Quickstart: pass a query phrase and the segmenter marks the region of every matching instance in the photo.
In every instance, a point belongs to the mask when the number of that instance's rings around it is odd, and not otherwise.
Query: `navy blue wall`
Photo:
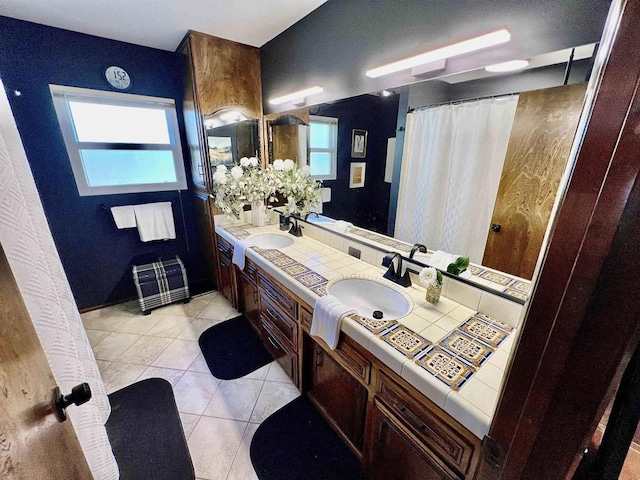
[[[135,289],[131,274],[131,265],[179,255],[185,261],[190,282],[196,289],[206,277],[191,192],[181,192],[184,215],[180,207],[178,192],[165,192],[83,197],[79,196],[49,90],[49,83],[102,90],[112,90],[102,74],[108,65],[122,66],[132,77],[132,86],[126,93],[172,98],[176,103],[183,147],[186,146],[181,110],[183,61],[178,54],[35,24],[0,16],[0,77],[4,83],[53,236],[78,306],[82,309],[135,297]],[[110,213],[101,209],[101,205],[107,206],[155,202],[174,201],[177,239],[172,241],[141,243],[136,229],[117,230]],[[14,90],[21,91],[21,96],[14,96]],[[191,178],[187,161],[187,178]]]
[[[395,136],[399,96],[381,97],[370,95],[364,95],[310,108],[310,114],[338,118],[337,171],[337,179],[333,181],[323,181],[323,186],[332,188],[332,201],[323,205],[323,213],[332,218],[348,220],[358,226],[386,234],[391,183],[384,183],[387,143],[388,138]],[[351,157],[352,129],[365,129],[368,133],[366,155],[364,159]],[[350,166],[352,162],[366,162],[365,187],[349,189]]]

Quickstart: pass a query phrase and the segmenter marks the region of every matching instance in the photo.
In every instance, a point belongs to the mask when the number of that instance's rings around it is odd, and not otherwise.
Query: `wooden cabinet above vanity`
[[[190,156],[191,174],[194,186],[194,199],[200,234],[211,283],[219,288],[219,283],[228,281],[220,276],[224,274],[215,267],[220,264],[216,254],[219,248],[214,237],[215,226],[214,217],[218,211],[210,194],[213,190],[213,171],[219,159],[213,158],[210,152],[211,142],[218,140],[229,144],[232,158],[236,164],[242,156],[260,156],[260,147],[262,107],[261,78],[259,49],[254,47],[196,32],[190,31],[183,40],[177,50],[185,57],[185,65],[183,111],[188,147]],[[247,120],[233,126],[223,125],[227,131],[221,132],[210,123],[216,115],[231,110],[241,112]]]

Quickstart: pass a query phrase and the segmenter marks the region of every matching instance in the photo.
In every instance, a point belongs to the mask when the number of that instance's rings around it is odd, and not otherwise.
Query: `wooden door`
[[[370,435],[368,439],[372,449],[368,453],[370,463],[368,467],[369,475],[372,480],[426,480],[461,479],[446,467],[430,456],[418,442],[404,428],[385,407],[375,402],[372,407],[372,412],[370,420]]]
[[[586,87],[585,83],[526,92],[520,94],[506,155],[491,223],[500,226],[500,232],[489,231],[482,265],[528,279],[532,277],[561,178],[567,162],[581,112]]]
[[[56,384],[46,358],[3,251],[0,245],[0,478],[5,480],[32,479],[92,479],[91,474],[80,445],[70,422],[60,423],[55,415],[52,392]]]

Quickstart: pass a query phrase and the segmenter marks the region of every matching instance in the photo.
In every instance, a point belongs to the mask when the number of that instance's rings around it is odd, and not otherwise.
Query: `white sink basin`
[[[413,303],[409,296],[388,282],[369,277],[343,277],[331,282],[328,287],[328,293],[338,298],[342,303],[355,310],[358,314],[367,318],[375,318],[373,311],[383,312],[382,319],[391,320],[406,316],[413,308]]]
[[[278,249],[288,247],[294,244],[294,239],[290,236],[286,235],[274,234],[269,233],[267,234],[259,234],[249,238],[252,245],[260,248],[267,249]]]

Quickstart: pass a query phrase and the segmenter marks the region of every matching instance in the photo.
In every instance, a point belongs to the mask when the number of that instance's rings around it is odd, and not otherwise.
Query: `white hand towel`
[[[333,230],[339,233],[345,233],[347,229],[348,228],[353,226],[353,224],[349,222],[338,220],[333,225]]]
[[[156,240],[176,239],[176,235],[171,202],[159,202],[157,203],[134,205],[134,209],[136,221],[141,241],[146,242]]]
[[[432,256],[430,262],[429,262],[431,266],[444,271],[447,271],[447,267],[452,263],[454,263],[459,256],[450,254],[446,252],[438,250]]]
[[[315,304],[310,332],[312,336],[316,336],[324,340],[331,349],[335,349],[338,344],[342,320],[346,317],[354,314],[357,312],[345,305],[333,295],[326,295],[318,299]]]
[[[129,205],[124,206],[119,206],[111,207],[110,209],[116,225],[118,229],[135,228],[136,226],[136,221],[133,206]]]
[[[246,239],[235,241],[233,254],[232,261],[233,264],[237,265],[240,270],[243,270],[245,265],[245,254],[246,249],[254,245],[250,237]]]

